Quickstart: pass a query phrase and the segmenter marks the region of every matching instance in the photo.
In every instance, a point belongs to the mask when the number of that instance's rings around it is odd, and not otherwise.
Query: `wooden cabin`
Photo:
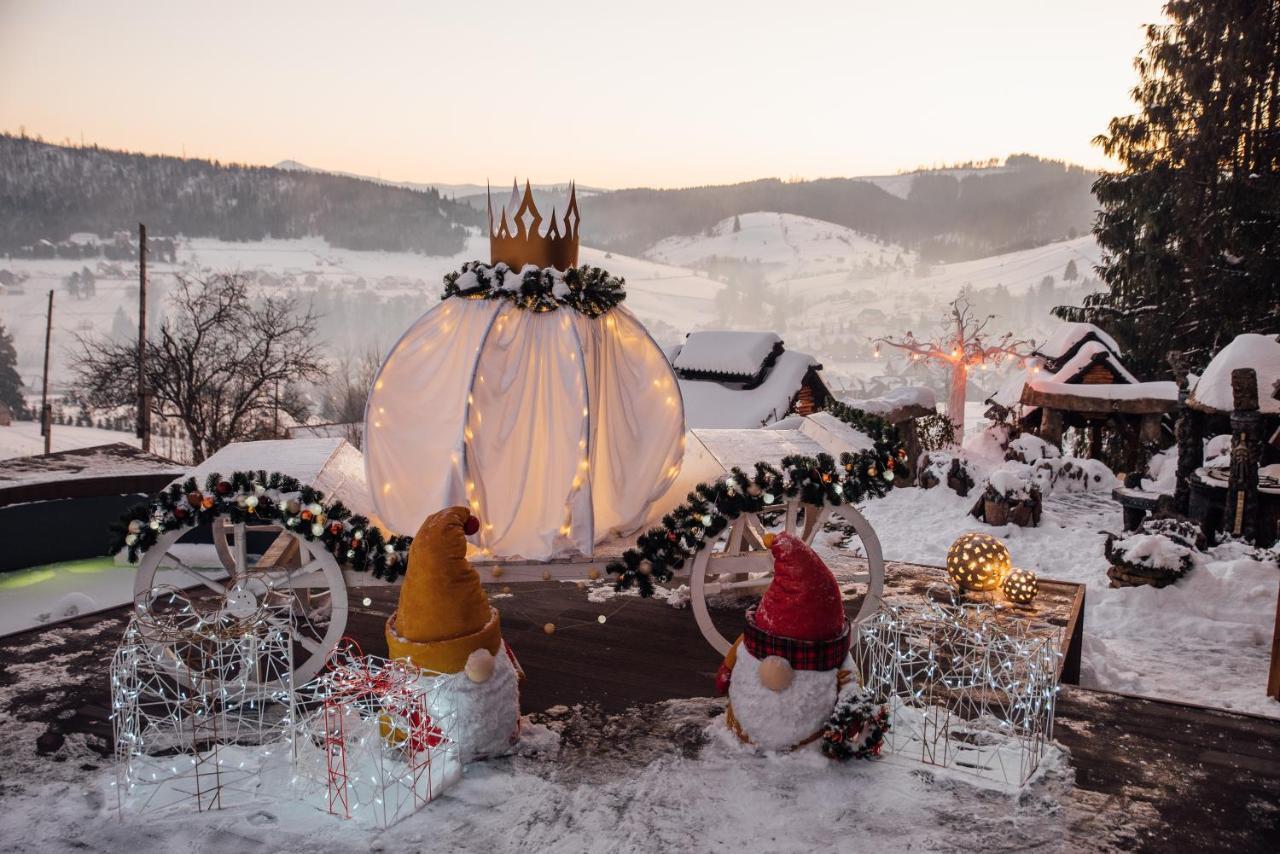
[[[713,330],[690,333],[677,352],[671,355],[684,402],[686,425],[691,428],[746,428],[766,426],[792,414],[807,415],[825,408],[832,395],[821,376],[822,365],[810,355],[786,350],[781,337],[771,332]]]

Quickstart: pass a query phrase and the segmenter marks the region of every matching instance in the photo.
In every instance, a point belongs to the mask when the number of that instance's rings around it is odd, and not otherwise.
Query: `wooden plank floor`
[[[1280,721],[1063,686],[1054,736],[1069,750],[1078,801],[1098,804],[1101,811],[1132,810],[1146,815],[1142,837],[1123,841],[1122,847],[1144,850],[1267,850],[1280,833]],[[556,583],[488,587],[502,615],[504,635],[528,673],[521,700],[526,712],[582,704],[610,711],[668,699],[711,695],[720,658],[703,640],[688,609],[676,609],[660,601],[621,596],[593,604],[576,585]],[[123,609],[84,617],[56,626],[0,639],[0,685],[17,686],[15,667],[52,659],[71,676],[64,692],[13,690],[7,714],[48,724],[50,734],[87,733],[92,745],[105,752],[111,740],[107,704],[108,666],[125,621]],[[384,623],[396,604],[396,588],[352,588],[349,632],[370,654],[385,654]],[[717,625],[726,636],[735,637],[743,622],[740,609],[715,612]],[[1090,847],[1087,840],[1074,840],[1069,847]],[[555,623],[556,632],[545,634],[544,624]]]

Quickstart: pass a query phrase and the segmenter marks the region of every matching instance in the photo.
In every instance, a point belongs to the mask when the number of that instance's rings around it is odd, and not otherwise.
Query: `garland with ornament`
[[[322,492],[280,472],[242,471],[227,477],[211,472],[201,490],[194,478],[170,485],[151,501],[131,508],[112,529],[111,554],[127,548],[129,562],[134,562],[155,544],[162,533],[210,523],[216,518],[225,517],[234,523],[275,523],[310,542],[320,542],[340,563],[357,571],[369,571],[377,578],[394,580],[403,573],[412,536],[386,536],[364,516],[354,515],[340,501],[327,506]]]
[[[475,261],[464,263],[461,269],[445,275],[442,299],[457,297],[472,299],[505,299],[520,308],[537,312],[547,312],[566,305],[590,317],[597,317],[625,301],[625,280],[611,275],[603,269],[586,265],[570,268],[562,273],[554,268],[540,269],[529,264],[517,272],[501,262],[495,265]]]
[[[813,457],[793,455],[781,459],[782,471],[765,462],[756,462],[751,476],[736,466],[719,481],[698,484],[682,503],[661,519],[662,526],[649,529],[616,561],[607,564],[606,571],[617,576],[615,586],[619,591],[637,586],[642,597],[652,596],[655,582],[665,582],[702,548],[707,539],[719,535],[730,523],[744,513],[757,513],[786,499],[798,497],[803,503],[817,507],[855,504],[869,497],[881,497],[891,489],[896,472],[906,468],[906,450],[899,442],[896,428],[876,416],[846,407],[849,412],[833,410],[833,414],[870,436],[875,444],[872,450],[842,453],[838,462],[826,452]]]
[[[891,728],[889,712],[886,706],[876,703],[868,690],[855,688],[844,695],[837,704],[823,731],[821,738],[821,750],[827,757],[840,761],[871,758],[880,755],[885,735]]]

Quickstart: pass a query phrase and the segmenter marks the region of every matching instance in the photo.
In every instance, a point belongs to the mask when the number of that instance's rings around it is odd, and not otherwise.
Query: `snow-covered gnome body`
[[[829,569],[803,541],[784,533],[775,537],[770,545],[774,558],[774,577],[757,608],[748,610],[746,632],[733,644],[720,669],[718,686],[730,696],[725,723],[742,740],[767,750],[787,750],[813,741],[821,735],[837,703],[839,693],[852,677],[853,663],[849,653],[851,634],[838,583]]]
[[[498,611],[490,605],[477,574],[466,559],[466,535],[473,532],[477,523],[466,507],[450,507],[433,514],[422,524],[409,550],[405,577],[396,612],[388,619],[386,631],[390,658],[408,658],[419,667],[447,675],[447,690],[441,694],[443,702],[452,702],[456,711],[455,732],[464,761],[506,752],[515,740],[519,726],[519,680],[524,676],[501,635]]]

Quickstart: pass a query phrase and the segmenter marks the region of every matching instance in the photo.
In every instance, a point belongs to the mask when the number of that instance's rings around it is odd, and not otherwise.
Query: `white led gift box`
[[[294,643],[288,609],[266,604],[270,596],[259,599],[233,587],[212,603],[191,601],[179,588],[160,586],[141,594],[111,665],[112,716],[117,774],[117,807],[137,811],[186,806],[201,811],[254,802],[261,796],[259,774],[268,766],[290,761],[291,739],[296,720],[294,685]]]
[[[571,554],[591,555],[594,545],[612,532],[630,533],[645,523],[651,504],[666,491],[679,472],[684,442],[683,407],[678,384],[666,357],[636,318],[622,306],[622,282],[595,268],[576,267],[579,220],[575,196],[561,222],[553,212],[545,230],[528,185],[495,216],[490,206],[491,265],[471,264],[446,278],[445,298],[412,325],[387,356],[374,382],[366,410],[365,456],[368,479],[380,517],[395,530],[414,531],[424,518],[443,507],[467,505],[484,523],[472,542],[490,555],[540,560]]]

